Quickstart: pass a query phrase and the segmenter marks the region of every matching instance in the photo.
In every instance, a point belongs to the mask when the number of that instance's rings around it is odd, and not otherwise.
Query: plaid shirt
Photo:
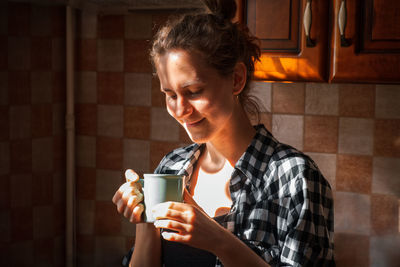
[[[329,184],[322,175],[313,161],[307,156],[287,145],[280,143],[267,131],[263,125],[258,125],[256,135],[247,149],[236,164],[230,180],[230,190],[233,203],[223,225],[245,243],[272,266],[334,266],[333,253],[333,202],[331,189]],[[204,145],[193,144],[189,146],[177,149],[166,155],[154,172],[158,173],[181,174],[186,177],[186,187],[190,186],[191,175]],[[215,266],[222,266],[218,258]]]

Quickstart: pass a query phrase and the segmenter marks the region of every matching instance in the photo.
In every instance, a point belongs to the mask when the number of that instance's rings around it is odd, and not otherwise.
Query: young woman
[[[189,146],[177,149],[166,155],[154,172],[163,173],[184,174],[186,186],[183,203],[169,202],[158,205],[153,211],[157,219],[154,224],[140,223],[143,206],[140,202],[143,198],[137,176],[131,169],[126,172],[127,180],[114,195],[113,201],[119,212],[136,224],[136,239],[133,254],[130,261],[130,266],[333,266],[333,202],[330,186],[311,159],[293,148],[277,141],[263,125],[252,126],[247,114],[254,109],[248,95],[248,85],[254,70],[254,62],[259,59],[260,51],[254,39],[243,26],[231,22],[236,10],[235,1],[205,1],[209,12],[182,16],[160,29],[155,38],[151,52],[151,57],[159,78],[162,91],[165,95],[168,112],[183,126],[194,143]]]

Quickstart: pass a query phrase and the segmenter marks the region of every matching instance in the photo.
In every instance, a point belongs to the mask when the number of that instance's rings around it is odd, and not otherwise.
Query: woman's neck
[[[254,128],[251,124],[248,118],[241,107],[240,107],[232,119],[216,137],[209,142],[206,143],[206,154],[204,159],[207,164],[214,163],[213,165],[221,167],[225,164],[225,159],[228,160],[231,166],[234,166],[241,156],[246,150],[254,136],[256,132]]]

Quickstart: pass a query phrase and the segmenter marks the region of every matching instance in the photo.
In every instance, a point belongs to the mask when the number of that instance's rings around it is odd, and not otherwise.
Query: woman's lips
[[[197,126],[199,124],[205,119],[203,118],[200,119],[195,121],[189,122],[184,122],[185,125],[189,127]]]

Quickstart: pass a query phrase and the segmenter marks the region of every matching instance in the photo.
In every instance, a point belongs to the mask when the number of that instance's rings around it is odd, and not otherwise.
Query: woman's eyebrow
[[[196,85],[204,85],[205,83],[200,80],[195,80],[193,81],[189,81],[184,83],[179,87],[183,89],[184,89],[191,86]],[[174,90],[167,88],[160,88],[160,91],[163,92],[171,92]]]

